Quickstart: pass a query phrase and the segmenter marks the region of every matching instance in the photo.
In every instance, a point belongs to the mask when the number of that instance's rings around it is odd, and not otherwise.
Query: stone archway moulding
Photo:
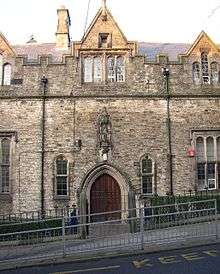
[[[104,174],[108,174],[109,175],[115,179],[119,185],[121,192],[121,199],[122,210],[126,210],[128,207],[128,193],[130,189],[130,186],[128,182],[124,176],[118,170],[118,169],[110,165],[106,164],[102,164],[93,168],[93,169],[89,171],[85,177],[81,186],[81,191],[85,191],[88,203],[88,209],[90,213],[90,193],[92,185],[96,180],[97,179]]]

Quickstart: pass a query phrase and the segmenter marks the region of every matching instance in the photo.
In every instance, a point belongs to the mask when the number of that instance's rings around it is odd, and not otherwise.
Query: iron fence
[[[218,225],[216,200],[206,200],[187,203],[171,204],[160,206],[136,208],[128,210],[99,213],[95,214],[70,216],[64,212],[63,216],[51,218],[54,221],[59,221],[57,226],[47,228],[0,234],[0,262],[6,260],[28,259],[32,258],[58,255],[75,254],[116,249],[130,249],[145,248],[157,244],[165,244],[173,242],[190,240],[195,239],[214,238],[218,237],[219,223]]]

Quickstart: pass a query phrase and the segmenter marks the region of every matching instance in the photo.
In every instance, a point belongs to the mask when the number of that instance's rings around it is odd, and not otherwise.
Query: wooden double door
[[[95,221],[116,220],[121,218],[121,213],[119,212],[111,213],[109,212],[116,211],[120,211],[121,209],[121,191],[119,185],[115,179],[111,176],[107,174],[104,174],[99,177],[96,180],[92,185],[90,195],[90,213],[96,215],[91,215],[91,221]],[[99,214],[99,213],[103,213],[104,214]]]

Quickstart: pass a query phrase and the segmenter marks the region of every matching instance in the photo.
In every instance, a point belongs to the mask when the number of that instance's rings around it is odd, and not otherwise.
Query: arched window
[[[220,163],[220,136],[219,137],[218,136],[216,140],[217,146],[217,159]]]
[[[99,56],[95,56],[97,57],[89,56],[91,57],[86,57],[84,58],[83,69],[83,80],[85,83],[89,83],[96,82],[94,83],[101,82],[102,82],[102,58]]]
[[[84,82],[92,82],[93,80],[93,59],[91,57],[88,57],[84,58],[84,72],[83,74],[84,78]]]
[[[154,164],[152,160],[147,156],[145,156],[145,157],[141,159],[140,168],[141,166],[141,174],[142,192],[144,194],[153,194],[154,174]]]
[[[116,76],[117,82],[124,82],[125,78],[125,71],[124,62],[124,58],[120,56],[121,57],[117,57],[116,62],[116,74],[117,72]]]
[[[107,60],[108,80],[110,82],[124,82],[125,80],[125,72],[124,57],[122,56],[109,56]]]
[[[216,143],[213,136],[208,136],[206,137],[198,137],[196,140],[196,152],[197,158],[196,156],[197,166],[197,172],[198,190],[202,190],[206,189],[210,190],[216,188],[217,174],[216,172],[218,167],[218,162],[215,155],[220,156],[220,139],[218,138],[216,139]]]
[[[3,85],[10,85],[11,83],[11,64],[7,63],[5,65],[4,63],[3,70]]]
[[[199,136],[196,140],[196,146],[197,164],[197,171],[198,189],[200,190],[204,189],[206,185],[205,168],[205,157],[204,142],[204,138],[200,137]]]
[[[214,141],[213,137],[209,137],[206,139],[207,157],[207,185],[208,189],[214,189],[216,188],[215,183],[216,182],[215,175],[215,167],[214,146]]]
[[[111,56],[109,58],[108,56],[107,63],[108,77],[108,81],[111,82],[115,82],[116,77],[115,72],[115,58]]]
[[[201,55],[201,65],[202,77],[203,83],[209,83],[209,73],[208,60],[208,56],[206,52],[202,52]]]
[[[9,191],[10,173],[10,139],[5,138],[1,140],[0,141],[0,193],[8,193]]]
[[[219,82],[219,74],[218,63],[216,62],[212,62],[210,66],[211,70],[211,83],[216,84]]]
[[[125,80],[125,60],[124,56],[119,56],[117,55],[105,57],[104,53],[103,55],[94,56],[96,55],[94,55],[86,56],[82,58],[82,76],[83,74],[82,81],[85,83],[99,83],[108,81],[109,82],[124,82]]]
[[[207,160],[208,162],[213,161],[214,161],[214,141],[213,137],[208,137],[206,141],[207,156]]]
[[[56,195],[59,196],[67,196],[68,194],[68,162],[63,156],[59,156],[56,160]]]
[[[194,62],[192,66],[193,74],[193,81],[195,84],[199,84],[200,82],[200,66],[199,62]]]
[[[101,82],[102,80],[102,68],[101,57],[95,57],[94,60],[94,82]]]
[[[196,151],[197,161],[200,162],[204,161],[204,156],[205,158],[204,151],[204,139],[202,137],[198,137],[196,141]]]

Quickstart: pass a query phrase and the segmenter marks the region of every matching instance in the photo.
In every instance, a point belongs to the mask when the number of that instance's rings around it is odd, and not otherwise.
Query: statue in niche
[[[103,160],[107,160],[107,157],[108,153],[112,146],[111,133],[112,135],[111,129],[111,125],[110,116],[107,112],[106,108],[104,108],[102,113],[99,118],[98,131],[98,141],[99,145],[100,153],[103,159]]]

